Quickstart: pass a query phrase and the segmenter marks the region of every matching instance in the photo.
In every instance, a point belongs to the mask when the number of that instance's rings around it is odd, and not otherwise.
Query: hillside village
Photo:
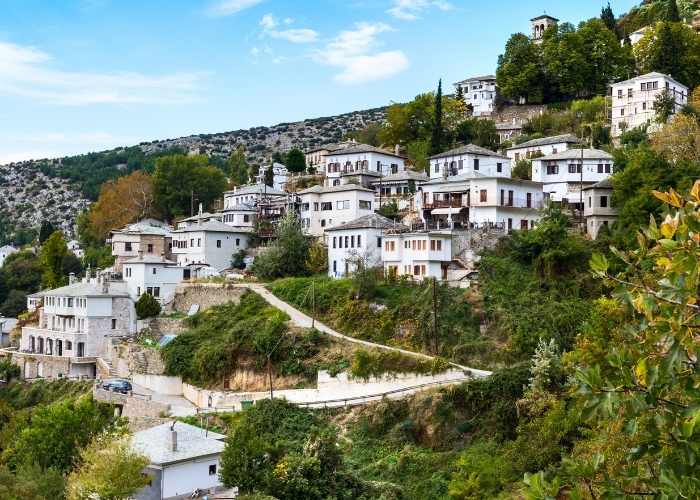
[[[11,217],[0,251],[0,484],[11,498],[82,498],[397,499],[448,498],[697,498],[697,483],[697,309],[700,215],[700,71],[646,57],[672,32],[688,41],[684,49],[689,61],[700,44],[697,19],[681,19],[676,1],[647,2],[618,19],[609,11],[577,28],[548,14],[534,16],[508,43],[494,75],[472,75],[390,107],[266,128],[164,140],[90,157],[17,163],[0,169],[0,215]],[[548,77],[549,88],[532,88],[513,66],[526,52],[546,60],[571,37],[591,35],[610,42],[608,54],[620,60],[607,81],[576,90]],[[660,18],[639,27],[650,9]]]

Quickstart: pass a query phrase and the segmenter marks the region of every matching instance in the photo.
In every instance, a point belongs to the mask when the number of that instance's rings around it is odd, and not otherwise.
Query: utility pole
[[[194,192],[192,189],[191,194],[191,218],[194,214]]]
[[[311,329],[315,328],[316,305],[315,302],[315,280],[312,279],[312,322]]]
[[[438,316],[437,311],[438,307],[437,300],[437,278],[434,277],[432,281],[433,295],[433,326],[434,348],[435,353],[437,356],[439,347],[438,336]]]
[[[273,397],[272,373],[271,357],[272,353],[270,352],[267,356],[267,366],[269,385],[270,400],[272,401]]]

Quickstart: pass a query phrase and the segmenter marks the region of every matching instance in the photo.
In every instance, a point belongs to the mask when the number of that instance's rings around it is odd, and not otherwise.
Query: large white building
[[[520,159],[529,159],[540,156],[546,156],[570,149],[574,145],[580,144],[580,140],[572,134],[559,135],[535,139],[518,144],[506,149],[506,154],[511,161],[513,167]]]
[[[679,111],[683,106],[687,105],[689,92],[688,88],[668,75],[656,72],[652,72],[628,80],[616,83],[611,86],[612,111],[612,125],[611,132],[613,137],[617,138],[623,133],[628,130],[649,125],[653,131],[656,125],[656,114],[654,107],[655,100],[664,92],[668,92],[675,102],[675,112]]]
[[[196,265],[206,265],[218,272],[222,271],[230,267],[233,254],[237,252],[248,248],[252,231],[244,227],[234,227],[219,221],[222,214],[202,214],[180,221],[177,229],[173,231],[173,254],[177,260],[178,265],[184,267]],[[191,278],[190,273],[186,270],[184,274],[186,279]]]
[[[300,214],[302,225],[306,233],[312,236],[322,237],[326,229],[335,227],[373,213],[375,195],[374,191],[355,184],[344,184],[335,186],[314,186],[299,192]]]
[[[11,255],[19,251],[18,250],[18,249],[10,245],[7,245],[0,247],[0,269],[4,264],[5,260]]]
[[[586,222],[586,232],[592,239],[596,239],[601,228],[612,225],[617,219],[618,212],[612,205],[613,186],[609,179],[606,179],[584,188],[584,215]]]
[[[174,421],[136,432],[131,436],[131,445],[134,450],[146,456],[150,462],[145,472],[151,476],[150,484],[135,494],[135,500],[158,500],[191,498],[195,490],[211,494],[222,490],[223,486],[219,475],[221,455],[225,447],[223,435],[178,421]]]
[[[265,172],[271,168],[273,169],[273,188],[278,191],[284,191],[286,185],[288,180],[289,174],[288,170],[286,166],[277,162],[273,162],[271,166],[269,165],[260,167],[258,173],[255,178],[256,184],[260,185],[265,184]]]
[[[14,356],[21,369],[23,378],[83,376],[95,378],[96,372],[96,358],[110,352],[108,344],[115,337],[132,336],[136,330],[136,315],[133,302],[123,281],[110,281],[106,275],[96,278],[87,278],[53,290],[39,292],[44,306],[40,308],[38,325],[23,327],[19,350]]]
[[[495,75],[487,75],[469,78],[453,84],[456,90],[461,89],[467,105],[471,106],[473,116],[488,116],[492,114],[496,108],[497,98],[497,92],[496,79]]]
[[[328,275],[337,278],[343,277],[356,271],[359,265],[369,268],[370,267],[381,267],[382,234],[385,229],[397,226],[395,222],[378,214],[370,214],[326,230],[328,254]]]
[[[402,172],[406,169],[404,157],[395,152],[391,152],[369,145],[357,144],[352,146],[329,152],[325,155],[326,165],[326,186],[336,186],[349,182],[348,179],[368,187],[370,183],[380,177]]]
[[[469,175],[473,173],[489,176],[510,177],[511,173],[510,159],[495,152],[479,146],[469,144],[429,157],[430,178],[435,179]]]
[[[581,197],[581,189],[607,178],[614,172],[613,156],[606,152],[596,149],[571,149],[532,160],[532,179],[543,184],[544,191],[552,201],[565,202],[580,209]]]
[[[386,275],[395,277],[406,276],[416,280],[422,280],[427,278],[448,279],[448,271],[453,259],[452,246],[452,233],[449,229],[437,230],[415,231],[400,229],[384,233],[381,258]]]
[[[174,298],[176,286],[184,279],[184,268],[176,263],[168,260],[161,256],[141,255],[123,263],[123,278],[127,286],[127,291],[133,300],[137,301],[145,293],[150,294],[162,304],[167,304]]]

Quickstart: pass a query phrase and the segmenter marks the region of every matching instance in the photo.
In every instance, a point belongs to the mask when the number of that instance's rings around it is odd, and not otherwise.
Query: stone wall
[[[175,310],[182,312],[188,312],[193,303],[199,305],[200,311],[216,305],[224,304],[230,302],[238,302],[246,290],[244,288],[236,287],[232,284],[204,283],[181,283],[176,288],[175,297],[171,307]]]
[[[454,231],[452,240],[453,256],[469,266],[473,266],[478,259],[478,254],[486,249],[491,249],[495,247],[499,239],[506,235],[502,230],[484,228],[482,229],[472,229],[461,231]]]
[[[129,342],[120,344],[114,347],[112,361],[112,365],[120,377],[128,377],[133,374],[142,374],[163,375],[165,368],[158,349],[151,348],[138,344]]]

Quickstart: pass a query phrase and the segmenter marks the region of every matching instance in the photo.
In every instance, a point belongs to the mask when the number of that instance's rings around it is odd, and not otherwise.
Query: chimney
[[[394,149],[395,155],[400,156],[400,145],[398,144],[396,144]]]
[[[69,272],[69,284],[71,285],[75,283],[76,279],[75,273],[71,272],[70,274]]]
[[[199,203],[199,210],[198,214],[200,217],[203,213],[203,204],[201,203]]]
[[[141,261],[143,258],[144,253],[142,249],[139,249],[138,252],[138,256]]]
[[[177,432],[172,428],[170,429],[173,429],[170,433],[170,448],[172,452],[176,452],[177,450]]]

